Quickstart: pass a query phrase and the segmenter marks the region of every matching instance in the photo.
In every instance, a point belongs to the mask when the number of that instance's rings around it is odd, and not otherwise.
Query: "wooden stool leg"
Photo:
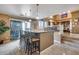
[[[30,53],[32,56],[32,43],[30,49]]]
[[[35,42],[35,52],[36,50],[36,45],[37,47],[36,43],[38,42]]]
[[[39,40],[38,44],[39,48],[38,46],[39,53],[40,55],[40,42]]]

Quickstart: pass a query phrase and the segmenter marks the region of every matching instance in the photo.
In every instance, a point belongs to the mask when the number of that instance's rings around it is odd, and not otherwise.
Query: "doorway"
[[[22,22],[20,21],[11,20],[11,34],[10,32],[11,36],[11,40],[16,40],[20,38],[20,32],[22,29]]]

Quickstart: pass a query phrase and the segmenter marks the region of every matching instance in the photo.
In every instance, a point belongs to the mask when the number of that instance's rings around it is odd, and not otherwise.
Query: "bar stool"
[[[32,53],[39,51],[39,55],[40,53],[40,39],[38,33],[33,33],[32,36],[32,43],[34,48]]]
[[[40,40],[38,39],[33,38],[32,40],[33,46],[34,48],[32,53],[39,51],[39,55],[40,53]]]
[[[31,32],[24,32],[24,35],[21,35],[20,42],[20,44],[23,40],[24,42],[24,48],[23,46],[25,53],[27,53],[29,55],[31,55],[38,50],[40,53],[40,41],[35,39],[33,41],[33,33]]]
[[[40,53],[40,42],[39,38],[34,37],[34,33],[32,32],[26,32],[26,38],[28,35],[27,47],[28,56],[29,55],[31,55],[35,52],[39,51],[39,55]]]

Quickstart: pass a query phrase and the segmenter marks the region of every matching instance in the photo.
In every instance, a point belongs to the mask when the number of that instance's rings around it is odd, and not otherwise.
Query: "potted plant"
[[[0,36],[3,34],[4,33],[8,30],[9,30],[9,27],[4,25],[6,24],[5,21],[1,20],[0,21]],[[2,44],[3,43],[3,39],[2,41],[1,36],[0,39],[0,44]]]

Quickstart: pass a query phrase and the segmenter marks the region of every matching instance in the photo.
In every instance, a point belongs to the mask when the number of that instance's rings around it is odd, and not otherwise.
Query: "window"
[[[43,29],[44,27],[44,22],[43,21],[39,21],[39,29]]]
[[[31,26],[31,23],[29,22],[25,22],[25,30],[30,30]]]
[[[48,25],[48,24],[45,20],[44,25],[45,23],[44,27],[47,27]]]

